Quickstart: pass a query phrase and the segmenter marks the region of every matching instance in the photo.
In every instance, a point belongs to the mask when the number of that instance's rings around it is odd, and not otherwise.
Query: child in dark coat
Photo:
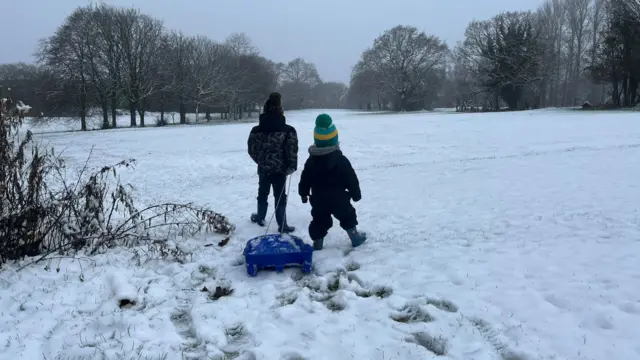
[[[249,156],[256,162],[259,178],[257,204],[257,212],[251,215],[251,221],[261,226],[265,226],[265,218],[267,213],[270,188],[273,188],[273,194],[276,207],[275,214],[279,232],[288,233],[295,231],[295,227],[288,225],[286,217],[287,196],[285,190],[287,176],[296,171],[298,163],[298,140],[295,128],[287,124],[282,103],[281,95],[277,93],[272,93],[264,104],[264,111],[259,117],[259,124],[251,130],[247,143]]]
[[[332,216],[340,221],[340,225],[348,234],[354,247],[360,246],[366,239],[366,234],[357,230],[357,214],[350,200],[357,202],[361,200],[361,193],[358,178],[350,162],[343,154],[340,149],[338,139],[338,132],[329,115],[323,113],[317,117],[314,132],[314,144],[309,149],[309,157],[302,172],[299,187],[299,194],[304,204],[310,200],[312,220],[309,226],[309,235],[313,241],[315,250],[322,250],[324,238],[333,224]]]

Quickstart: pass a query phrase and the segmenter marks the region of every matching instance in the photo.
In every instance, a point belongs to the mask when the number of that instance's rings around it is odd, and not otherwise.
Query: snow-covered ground
[[[139,161],[135,171],[121,175],[136,186],[142,202],[195,201],[226,214],[238,227],[227,247],[207,246],[216,239],[192,239],[185,244],[194,250],[191,264],[156,262],[137,265],[125,249],[81,260],[55,259],[46,272],[41,264],[16,272],[11,268],[0,272],[0,359],[422,359],[435,358],[467,360],[582,359],[640,359],[640,182],[640,121],[637,114],[548,110],[521,113],[467,114],[366,115],[332,111],[345,154],[351,159],[361,180],[363,200],[356,205],[362,228],[369,231],[370,240],[352,252],[346,235],[336,225],[325,242],[326,249],[314,254],[314,273],[303,277],[296,268],[280,274],[263,271],[255,278],[247,277],[241,254],[245,241],[265,231],[249,223],[257,190],[255,168],[246,153],[246,139],[252,124],[154,128],[104,132],[47,134],[41,137],[80,164],[94,145],[94,164],[113,163],[133,156]],[[288,217],[305,241],[310,209],[296,195],[299,172],[294,175]],[[311,140],[315,111],[289,113],[289,122],[298,128],[301,164]],[[231,295],[213,301],[202,288],[214,289],[219,284],[235,289]],[[137,297],[136,306],[120,309],[116,303],[121,296]]]
[[[75,118],[45,118],[36,119],[26,118],[27,127],[35,133],[68,132],[77,131],[81,131],[81,125],[79,119]],[[194,125],[208,125],[225,124],[232,121],[220,118],[220,114],[212,114],[212,121],[206,122],[205,114],[201,113],[197,115],[193,113],[187,113],[186,118],[188,123]],[[102,129],[103,118],[100,111],[92,111],[92,115],[87,117],[87,130],[98,130]],[[157,124],[161,118],[160,112],[147,112],[145,115],[145,123],[146,127],[157,127]],[[130,116],[128,112],[120,112],[116,119],[118,128],[130,128]],[[164,115],[165,122],[169,125],[179,125],[180,118],[179,113],[169,112]],[[246,122],[257,121],[258,113],[254,112],[251,117],[246,116],[240,122]],[[136,120],[139,125],[140,119],[138,115]],[[111,115],[109,118],[111,124]]]

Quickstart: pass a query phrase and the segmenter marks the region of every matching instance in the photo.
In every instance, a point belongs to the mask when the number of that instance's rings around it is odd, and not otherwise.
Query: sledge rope
[[[275,216],[276,210],[272,215],[266,228],[264,235],[267,235],[268,232],[272,222]],[[280,194],[276,203],[275,210],[279,207],[281,200],[285,190],[284,186]],[[291,176],[288,176],[289,182],[287,187],[287,191],[286,195],[288,200],[291,184],[292,181]],[[287,218],[285,210],[285,215],[283,219],[283,225],[287,223],[286,218]],[[280,234],[282,234],[282,229],[278,229]]]

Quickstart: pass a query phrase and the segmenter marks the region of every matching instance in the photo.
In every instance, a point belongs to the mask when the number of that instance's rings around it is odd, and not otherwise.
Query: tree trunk
[[[87,131],[87,123],[86,119],[87,111],[87,106],[86,93],[83,92],[80,96],[80,110],[81,130],[83,131]]]
[[[180,124],[186,124],[186,107],[184,103],[185,102],[180,102]]]
[[[129,100],[130,121],[130,125],[131,127],[135,127],[137,126],[136,117],[137,105],[135,101],[133,100]]]
[[[618,82],[617,77],[614,69],[612,76],[612,101],[613,105],[618,106],[620,106],[619,85]]]
[[[165,124],[165,119],[164,121],[165,115],[165,101],[164,96],[161,100],[160,105],[160,120],[161,124]]]
[[[638,82],[634,76],[631,76],[630,80],[629,81],[629,102],[631,106],[635,105],[637,101],[638,87]]]
[[[622,106],[627,107],[629,106],[629,99],[628,88],[629,90],[628,83],[628,78],[626,75],[623,79],[622,84],[622,88],[621,93],[623,97],[623,99]]]
[[[145,127],[145,103],[146,103],[145,99],[141,99],[139,104],[138,111],[140,119],[140,127]]]
[[[103,123],[102,127],[103,129],[107,129],[110,127],[109,120],[109,114],[107,101],[105,98],[102,102],[102,106],[103,118]]]
[[[111,93],[111,108],[112,128],[116,128],[117,126],[117,94],[115,90],[114,89]]]

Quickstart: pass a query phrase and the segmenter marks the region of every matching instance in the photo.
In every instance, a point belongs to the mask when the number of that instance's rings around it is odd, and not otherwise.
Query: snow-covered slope
[[[361,226],[370,233],[369,241],[352,252],[346,235],[335,224],[322,251],[314,254],[314,274],[304,277],[295,268],[280,274],[261,272],[257,278],[248,278],[240,256],[245,241],[265,231],[249,223],[257,191],[255,168],[246,153],[246,140],[251,124],[48,134],[41,137],[80,164],[94,145],[94,165],[112,163],[133,156],[139,160],[135,172],[121,175],[137,187],[141,202],[190,201],[205,204],[229,216],[239,229],[226,247],[206,246],[212,239],[194,239],[185,244],[194,250],[192,264],[154,262],[138,266],[126,250],[78,260],[54,259],[49,273],[40,265],[16,272],[12,268],[0,272],[0,358],[5,359],[193,359],[422,359],[435,358],[468,360],[501,359],[640,359],[640,269],[640,124],[637,114],[550,110],[515,113],[458,115],[449,113],[384,115],[332,112],[344,151],[354,165],[361,181],[363,200],[356,205]],[[310,209],[296,197],[299,172],[294,175],[288,217],[305,241]],[[288,115],[300,138],[300,164],[305,160],[316,112],[308,111]],[[235,289],[231,295],[213,301],[202,288],[214,289],[220,284]],[[134,307],[120,309],[116,300],[124,295],[138,299]]]

